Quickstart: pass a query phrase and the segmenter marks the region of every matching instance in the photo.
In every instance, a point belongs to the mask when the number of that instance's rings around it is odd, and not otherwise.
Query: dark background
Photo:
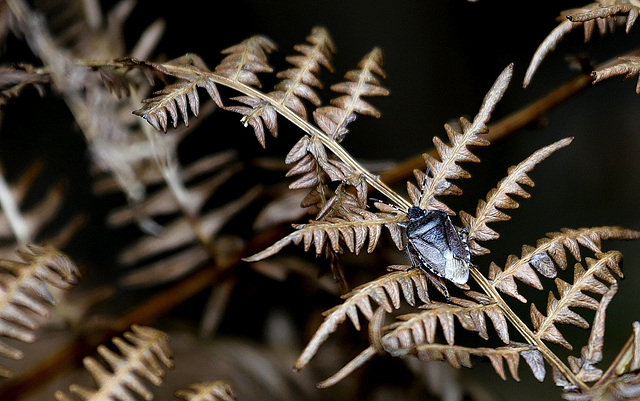
[[[587,56],[596,64],[635,48],[640,42],[640,33],[635,27],[628,36],[621,29],[604,37],[595,34],[591,42],[584,45],[581,29],[570,34],[542,64],[527,90],[520,85],[528,64],[537,46],[556,25],[555,19],[561,10],[585,4],[578,1],[532,2],[400,1],[264,1],[206,2],[185,0],[167,5],[145,0],[140,2],[126,27],[131,46],[145,27],[159,17],[167,22],[167,31],[158,47],[167,59],[191,52],[199,54],[212,69],[222,58],[219,51],[256,33],[267,35],[280,46],[272,58],[275,69],[285,68],[284,57],[293,53],[292,46],[303,41],[314,25],[324,25],[330,32],[338,50],[334,60],[335,76],[323,75],[327,83],[337,81],[376,45],[384,52],[387,78],[382,84],[392,92],[390,97],[371,100],[383,114],[382,119],[358,118],[342,145],[360,160],[402,161],[430,148],[433,135],[446,136],[442,124],[463,115],[472,119],[494,80],[509,63],[514,63],[514,78],[493,116],[493,122],[519,109],[578,74],[570,69],[566,56]],[[636,117],[640,99],[635,95],[635,78],[626,84],[615,78],[598,84],[568,101],[539,122],[486,149],[476,152],[484,163],[468,167],[475,179],[460,183],[466,196],[452,201],[455,210],[474,211],[477,201],[505,175],[508,167],[519,162],[538,149],[567,136],[575,136],[573,144],[548,158],[530,175],[536,183],[531,199],[519,200],[521,207],[509,213],[513,220],[492,225],[503,237],[489,244],[493,254],[479,262],[484,267],[492,260],[502,267],[507,254],[519,254],[521,244],[532,244],[547,232],[588,226],[620,225],[640,230],[640,179],[637,173],[640,166],[640,123]],[[41,148],[58,155],[57,168],[74,171],[74,159],[64,157],[66,151],[83,148],[81,142],[55,133],[69,129],[61,116],[63,104],[48,112],[29,110],[28,118],[8,117],[0,141],[0,151],[5,159],[22,150]],[[609,361],[631,333],[631,322],[639,318],[636,292],[640,289],[640,246],[636,243],[605,243],[604,249],[621,249],[625,255],[627,276],[609,310],[610,322],[607,328],[605,361]],[[235,115],[215,113],[202,128],[211,130],[211,147],[223,147],[223,137],[244,135],[249,153],[262,153],[251,132],[242,132]],[[548,372],[546,385],[520,385],[519,400],[540,398],[536,390],[555,392]],[[503,389],[489,366],[472,370],[497,385],[491,391],[508,396],[509,380]],[[280,128],[283,141],[298,139],[299,132],[285,124]],[[47,133],[48,140],[26,144],[22,142],[29,132]],[[266,155],[284,152],[272,138],[268,138]],[[525,384],[534,381],[523,363],[519,373]],[[331,93],[324,91],[323,100],[331,99]]]

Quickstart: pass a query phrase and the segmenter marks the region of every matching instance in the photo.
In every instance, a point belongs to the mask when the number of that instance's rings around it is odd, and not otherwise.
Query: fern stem
[[[470,271],[471,275],[474,279],[482,288],[488,296],[495,300],[506,316],[513,325],[529,344],[534,346],[540,351],[547,363],[554,367],[571,383],[579,389],[577,391],[587,393],[589,390],[589,386],[581,380],[577,378],[568,366],[561,361],[559,357],[548,348],[546,344],[533,333],[529,328],[507,304],[494,287],[475,267],[471,266]]]

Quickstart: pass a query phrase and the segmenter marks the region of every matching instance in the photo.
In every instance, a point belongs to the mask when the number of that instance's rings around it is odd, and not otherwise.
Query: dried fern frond
[[[298,184],[312,187],[325,180],[325,173],[330,179],[345,181],[361,189],[368,183],[399,206],[410,207],[409,203],[354,159],[330,136],[301,117],[296,111],[281,103],[270,94],[263,93],[251,86],[259,83],[254,72],[263,71],[267,72],[271,69],[266,62],[266,55],[275,48],[269,40],[263,37],[255,36],[229,49],[229,59],[220,64],[213,73],[191,60],[200,60],[195,56],[189,56],[186,62],[156,63],[128,58],[88,64],[94,67],[104,66],[148,69],[205,87],[219,106],[243,114],[242,122],[253,127],[259,141],[264,144],[265,129],[277,135],[277,113],[295,124],[308,134],[311,139],[294,146],[295,155],[288,158],[291,162],[297,162],[309,153],[318,159],[316,177],[308,175],[309,170],[304,171],[306,179]],[[379,88],[373,88],[373,78],[371,72],[348,74],[347,78],[361,83],[338,84],[335,89],[350,96],[338,98],[336,106],[367,114],[374,113],[372,108],[357,100],[360,96],[383,94]],[[147,105],[134,113],[146,119],[151,125],[160,130],[166,130],[169,117],[176,123],[180,105],[176,105],[171,92],[146,101]],[[236,99],[248,106],[237,106],[223,107],[216,85],[226,86],[244,94]],[[380,74],[379,52],[374,52],[361,67]],[[309,77],[303,74],[294,76],[308,88]],[[320,37],[327,37],[321,29],[314,29],[314,33],[321,32]],[[323,157],[331,152],[336,158]],[[312,44],[320,41],[313,35]],[[313,98],[308,91],[303,90],[306,96]],[[347,120],[352,120],[345,114],[340,115]],[[302,84],[291,84],[296,89]],[[315,66],[316,61],[312,58],[311,64]],[[290,98],[295,93],[287,92]]]
[[[565,365],[544,345],[543,341],[553,342],[572,349],[555,325],[566,324],[588,329],[589,322],[570,308],[584,308],[597,310],[591,341],[592,347],[583,351],[584,361],[598,362],[598,343],[601,339],[604,322],[603,313],[617,286],[614,274],[622,277],[620,266],[621,255],[618,251],[599,252],[599,242],[606,237],[637,238],[640,233],[629,230],[622,233],[610,228],[599,228],[592,231],[586,229],[567,242],[577,245],[571,249],[577,252],[578,237],[595,252],[595,258],[585,258],[586,268],[580,263],[575,264],[574,279],[571,284],[557,278],[555,282],[558,289],[559,299],[550,293],[547,305],[547,316],[542,315],[532,303],[531,308],[532,328],[524,327],[519,319],[514,318],[513,311],[501,300],[497,303],[491,301],[491,291],[486,295],[467,292],[467,296],[478,299],[479,303],[469,300],[452,298],[453,304],[444,304],[431,301],[423,307],[426,311],[398,317],[402,321],[383,328],[380,315],[385,314],[382,307],[374,314],[370,313],[370,340],[372,345],[361,353],[332,377],[320,383],[321,387],[333,385],[380,352],[396,356],[415,355],[424,360],[445,360],[454,367],[471,366],[470,355],[487,356],[497,373],[504,379],[503,358],[507,361],[512,373],[520,357],[525,358],[536,378],[542,382],[545,374],[544,359],[554,368],[554,377],[558,385],[563,385],[568,389],[575,389],[576,383],[581,383],[586,374],[576,367],[590,363],[575,359],[570,359],[572,370]],[[485,314],[489,316],[500,338],[508,346],[497,348],[473,348],[456,344],[454,337],[454,322],[456,318],[464,329],[476,332],[483,338],[487,338]],[[507,322],[513,324],[526,339],[531,339],[531,343],[514,345],[509,338]],[[447,344],[437,344],[435,334],[439,323]],[[599,301],[586,293],[602,295]]]
[[[431,344],[436,342],[436,331],[439,323],[446,343],[452,346],[455,342],[455,322],[456,318],[464,330],[475,332],[483,339],[489,338],[485,316],[489,317],[496,332],[502,341],[506,344],[510,344],[507,322],[503,312],[496,303],[478,303],[471,300],[452,297],[450,303],[445,303],[432,301],[420,307],[423,311],[396,317],[399,321],[385,328],[388,332],[382,339],[384,345],[387,350],[411,347],[427,343]]]
[[[87,68],[114,68],[122,66],[127,63],[104,65],[97,63],[78,61],[76,57],[87,56],[86,48],[81,46],[72,50],[60,47],[60,41],[56,40],[37,11],[32,11],[26,3],[16,0],[9,4],[34,52],[41,60],[50,73],[57,93],[64,98],[81,130],[84,135],[93,160],[98,169],[111,173],[131,203],[141,202],[145,196],[145,186],[138,178],[137,174],[139,167],[153,157],[153,152],[141,152],[136,154],[135,149],[129,149],[128,145],[134,144],[146,135],[140,130],[136,130],[142,124],[136,124],[136,118],[131,115],[130,99],[117,99],[105,89],[98,76]],[[118,36],[122,30],[122,21],[129,13],[132,3],[122,4],[116,6],[106,25],[111,34]],[[100,59],[110,59],[122,57],[122,53],[114,55],[112,45],[124,50],[124,44],[113,42],[104,47],[96,46],[91,49],[91,56]],[[155,38],[145,37],[146,43],[140,49],[134,49],[138,55],[146,57]],[[102,29],[99,7],[92,16],[98,19],[87,32]],[[142,93],[146,93],[146,88],[134,79],[128,79],[126,85],[132,85]],[[157,28],[152,28],[151,34],[158,36]]]
[[[282,79],[267,96],[275,102],[274,104],[252,96],[240,96],[233,99],[249,106],[230,106],[226,109],[243,115],[241,122],[246,126],[251,125],[260,144],[265,148],[265,126],[273,136],[277,137],[277,107],[287,108],[303,119],[307,119],[306,109],[301,99],[306,99],[316,106],[320,106],[321,101],[311,87],[323,88],[318,76],[321,66],[332,72],[331,59],[335,49],[333,42],[327,30],[321,27],[313,27],[311,34],[305,39],[312,45],[300,44],[293,47],[302,54],[287,57],[287,61],[295,67],[277,73],[275,77]]]
[[[609,289],[605,283],[610,285],[617,282],[612,273],[622,278],[623,276],[620,267],[622,256],[619,251],[611,251],[596,254],[596,259],[586,258],[586,269],[581,263],[576,263],[574,270],[574,276],[573,283],[568,283],[556,277],[555,283],[558,289],[559,298],[557,299],[554,294],[550,292],[547,304],[547,316],[543,315],[536,307],[535,304],[531,304],[531,319],[537,336],[544,340],[559,344],[571,350],[572,346],[562,335],[555,325],[559,323],[573,325],[585,329],[589,327],[589,323],[581,316],[569,308],[584,308],[596,310],[599,302],[594,298],[585,294],[587,292],[602,295]]]
[[[424,331],[418,327],[415,336],[403,330],[397,332],[398,326],[393,325],[389,327],[383,327],[382,320],[384,313],[383,308],[378,308],[371,320],[369,334],[371,345],[352,360],[331,377],[319,383],[318,387],[325,388],[336,384],[379,353],[403,358],[412,355],[423,361],[445,361],[455,368],[465,367],[472,368],[471,356],[487,357],[495,370],[503,380],[506,380],[503,361],[505,361],[513,378],[519,382],[518,369],[521,356],[527,362],[536,378],[540,381],[544,381],[545,371],[544,360],[541,353],[532,346],[513,342],[501,347],[494,348],[480,347],[468,347],[452,344],[441,344],[427,341],[427,337],[421,337],[419,333]],[[394,327],[397,329],[386,334],[382,332]],[[404,323],[399,323],[404,329]]]
[[[300,370],[304,368],[317,352],[320,347],[338,327],[348,317],[356,329],[360,329],[359,311],[368,321],[374,313],[370,301],[375,301],[385,312],[390,313],[401,306],[402,297],[411,306],[416,305],[416,294],[420,301],[425,303],[429,302],[427,287],[427,277],[417,269],[394,271],[353,289],[349,294],[342,295],[345,301],[341,304],[323,313],[325,319],[294,364],[294,370]]]
[[[413,184],[407,183],[409,194],[414,204],[423,209],[435,209],[444,210],[453,213],[446,205],[439,201],[434,197],[445,195],[460,195],[462,190],[448,180],[470,177],[469,173],[460,167],[457,163],[464,162],[478,162],[479,160],[468,148],[472,146],[486,146],[490,143],[481,136],[489,130],[486,125],[494,108],[505,92],[513,73],[513,65],[509,65],[499,76],[483,100],[480,110],[472,122],[467,121],[464,117],[460,119],[462,132],[457,131],[453,126],[445,123],[445,129],[449,137],[450,145],[446,144],[436,136],[433,141],[439,156],[440,161],[428,154],[423,154],[427,168],[428,174],[421,173],[417,175],[420,190]]]
[[[30,343],[36,340],[34,332],[39,324],[36,316],[44,318],[48,317],[48,305],[54,304],[56,300],[47,287],[47,285],[62,289],[68,289],[78,281],[80,274],[74,263],[64,254],[50,246],[40,246],[31,244],[17,253],[23,261],[0,260],[0,309],[2,317],[0,321],[0,334],[4,337]],[[0,342],[0,355],[14,359],[22,359],[22,351]],[[0,366],[0,376],[11,377],[11,371],[5,367]]]
[[[147,58],[158,42],[164,30],[164,23],[161,19],[157,19],[142,32],[136,42],[128,51],[123,28],[136,6],[136,2],[128,0],[118,0],[109,10],[104,11],[98,2],[81,0],[47,0],[34,2],[37,11],[43,15],[50,30],[57,46],[66,48],[79,58],[94,59],[122,57],[125,53],[137,58]]]
[[[183,399],[186,401],[233,401],[237,399],[230,384],[223,381],[216,381],[214,382],[210,382],[196,383],[189,385],[188,389],[184,389],[176,391],[175,396]]]
[[[175,83],[168,86],[154,93],[157,96],[147,99],[143,99],[145,106],[132,113],[143,118],[157,130],[166,132],[170,118],[175,129],[181,117],[185,124],[189,125],[188,108],[197,118],[200,108],[200,99],[198,93],[198,88],[204,88],[212,99],[219,107],[223,107],[222,100],[215,85],[204,73],[209,72],[208,66],[196,55],[190,54],[164,63],[175,68],[170,70],[158,64],[129,59],[130,60],[120,60],[124,66],[130,66],[151,68],[163,73],[176,76],[179,80]]]
[[[48,72],[42,70],[26,64],[20,64],[10,67],[0,66],[0,107],[5,105],[11,99],[18,97],[25,88],[33,87],[41,96],[45,94],[43,85],[50,83],[51,78]]]
[[[347,125],[355,119],[357,114],[367,115],[379,118],[380,114],[376,109],[360,98],[366,96],[386,96],[389,92],[380,86],[377,75],[384,77],[384,73],[381,68],[382,56],[380,49],[374,49],[360,61],[358,70],[349,71],[345,76],[349,81],[333,85],[331,90],[346,94],[331,100],[332,106],[325,106],[314,110],[314,119],[326,136],[321,136],[317,133],[301,138],[290,151],[285,159],[285,163],[294,165],[287,173],[287,177],[300,176],[297,180],[290,184],[291,189],[311,189],[302,205],[306,207],[312,206],[323,209],[330,192],[325,184],[327,180],[343,182],[355,186],[360,199],[366,199],[367,183],[358,175],[354,166],[348,159],[330,153],[327,149],[340,150],[338,143],[342,141],[348,131]]]
[[[352,167],[331,156],[322,140],[316,136],[303,136],[289,152],[284,160],[286,164],[296,163],[287,173],[287,177],[298,176],[296,180],[289,185],[289,189],[310,189],[309,193],[300,206],[307,207],[324,208],[331,193],[327,185],[327,181],[341,181],[347,183],[355,175]],[[366,198],[366,187],[358,186],[358,198]],[[351,183],[358,185],[359,180]],[[314,213],[318,211],[313,209]]]
[[[187,196],[182,205],[176,202],[174,195],[168,187],[164,186],[150,195],[141,203],[124,207],[111,212],[108,217],[108,223],[113,226],[118,226],[147,217],[151,218],[163,215],[167,215],[181,212],[181,206],[189,211],[189,215],[198,215],[206,201],[210,199],[213,193],[232,178],[241,169],[241,165],[228,158],[223,154],[213,154],[192,162],[183,168],[179,169],[181,180],[186,183]],[[154,170],[156,174],[150,173],[140,179],[146,184],[161,183],[163,179],[158,171]],[[202,178],[209,173],[210,177]],[[192,185],[196,180],[200,181]],[[218,165],[219,161],[224,164]]]
[[[221,53],[227,55],[215,69],[216,73],[233,81],[242,83],[251,86],[261,87],[261,84],[256,74],[257,73],[273,71],[272,67],[268,64],[267,55],[278,49],[275,43],[265,36],[256,35],[244,40],[238,44],[225,49]]]
[[[92,400],[110,400],[133,399],[134,394],[142,397],[146,400],[153,400],[153,395],[147,387],[145,380],[157,386],[161,385],[164,372],[164,367],[173,369],[172,352],[169,346],[169,337],[161,331],[152,328],[133,324],[130,331],[123,334],[124,339],[120,337],[115,337],[111,340],[119,352],[114,352],[105,345],[101,345],[96,349],[108,365],[108,369],[92,357],[85,357],[83,361],[85,367],[89,372],[97,385],[98,389],[91,389],[75,384],[70,386],[69,391],[76,396],[70,396],[59,390],[55,394],[57,401]]]
[[[597,27],[600,34],[603,35],[608,31],[613,32],[616,26],[624,25],[627,33],[628,33],[638,17],[640,9],[638,5],[632,0],[615,0],[613,1],[593,3],[585,7],[563,12],[567,19],[575,23],[584,23],[585,42],[591,39],[593,30]],[[628,14],[626,17],[620,14]]]
[[[570,367],[577,377],[585,382],[593,382],[598,380],[602,377],[603,371],[595,367],[602,359],[603,353],[606,309],[618,289],[618,285],[615,281],[603,295],[597,307],[596,314],[594,318],[589,339],[587,345],[582,347],[580,357],[569,356],[568,360]]]
[[[186,216],[181,215],[164,227],[159,235],[146,235],[133,243],[119,254],[118,258],[120,262],[126,265],[137,265],[134,270],[123,278],[123,283],[130,285],[153,285],[173,280],[192,271],[208,259],[215,258],[213,246],[213,240],[225,224],[259,195],[261,188],[254,188],[238,198],[229,203],[208,211],[199,217],[196,230],[191,219]],[[163,259],[153,260],[159,255],[164,255]]]
[[[580,392],[568,383],[559,375],[553,374],[557,385],[564,387],[565,392],[562,398],[573,401],[608,400],[630,400],[637,399],[640,389],[640,375],[638,371],[640,367],[640,322],[635,321],[633,325],[633,333],[611,364],[604,373],[590,366],[588,371],[594,372],[594,375],[588,375],[587,378],[599,377],[598,381],[586,391]],[[604,323],[598,330],[597,337],[601,337],[604,330]],[[595,353],[596,362],[601,356],[598,349]],[[576,369],[580,369],[581,365],[572,365]],[[575,361],[584,363],[581,357]],[[590,352],[584,349],[582,355]]]
[[[569,356],[568,360],[573,373],[585,382],[596,382],[589,388],[582,391],[567,381],[565,377],[555,370],[553,376],[556,385],[564,388],[563,399],[579,401],[595,400],[628,400],[637,398],[640,388],[640,383],[638,372],[640,365],[640,323],[633,322],[633,334],[623,347],[605,372],[594,366],[602,360],[605,325],[605,318],[606,310],[617,289],[617,284],[613,283],[603,295],[597,310],[588,344],[582,347],[580,357]]]
[[[616,65],[592,72],[594,78],[593,82],[594,84],[612,77],[623,75],[622,79],[625,81],[640,73],[640,57],[628,56],[630,57],[619,57],[620,63],[616,64]],[[636,85],[636,93],[640,94],[640,76],[638,82]]]
[[[341,142],[348,131],[346,126],[356,118],[356,113],[373,117],[380,118],[381,113],[375,108],[360,98],[367,96],[389,96],[389,91],[381,86],[377,76],[384,78],[385,74],[382,68],[382,53],[379,48],[375,48],[363,58],[358,65],[358,70],[348,71],[345,77],[348,81],[332,85],[331,89],[336,92],[346,94],[331,100],[332,106],[319,107],[314,113],[314,118],[319,127],[330,137],[337,142]]]
[[[120,57],[127,52],[123,33],[123,25],[133,9],[134,2],[122,0],[104,16],[99,7],[90,7],[87,2],[73,1],[53,1],[39,2],[38,9],[51,32],[52,38],[56,46],[63,47],[79,59],[108,59]],[[17,96],[25,86],[34,86],[42,95],[43,91],[42,85],[51,83],[51,75],[48,67],[36,68],[22,63],[11,67],[0,67],[0,88],[4,88],[0,94],[0,104],[4,104],[9,98]],[[162,20],[157,20],[143,32],[138,43],[128,52],[132,57],[147,58],[159,39],[164,28]],[[108,90],[121,97],[129,94],[129,84],[133,81],[130,76],[126,77],[113,69],[106,67],[98,69]]]
[[[508,169],[508,175],[499,182],[495,188],[489,191],[485,200],[480,200],[476,209],[476,215],[473,216],[463,211],[459,213],[463,226],[467,228],[470,240],[470,250],[474,256],[485,254],[491,251],[479,245],[478,241],[496,240],[500,235],[486,224],[497,221],[504,221],[511,218],[499,209],[516,209],[520,205],[509,196],[516,195],[527,199],[531,195],[523,189],[522,185],[534,186],[534,182],[527,175],[535,166],[557,150],[570,144],[573,138],[566,138],[538,150],[519,164]]]
[[[608,30],[613,32],[616,26],[624,25],[627,34],[634,24],[640,12],[640,7],[631,0],[615,0],[605,2],[601,1],[595,2],[579,8],[563,11],[560,17],[561,22],[544,40],[537,49],[528,67],[523,83],[523,87],[528,87],[535,73],[544,59],[568,33],[582,26],[584,30],[585,42],[589,41],[596,26],[600,34],[604,35]]]
[[[162,64],[128,58],[113,61],[112,65],[122,67],[148,69],[179,78],[177,82],[155,93],[156,97],[143,100],[145,106],[133,112],[143,118],[157,130],[167,131],[167,126],[170,118],[175,129],[180,118],[188,125],[188,105],[194,115],[198,116],[200,101],[197,89],[204,88],[212,99],[219,107],[225,108],[213,78],[228,84],[232,83],[261,87],[256,72],[272,72],[272,68],[267,64],[267,55],[277,48],[270,39],[263,36],[254,36],[236,45],[226,49],[221,52],[227,55],[215,69],[214,74],[210,71],[202,59],[193,53]]]
[[[575,259],[581,261],[580,246],[584,247],[594,253],[601,253],[601,241],[611,239],[628,240],[640,238],[640,232],[618,227],[600,227],[573,229],[564,229],[560,232],[548,233],[546,237],[539,239],[536,243],[536,248],[527,245],[523,246],[520,258],[510,255],[507,259],[504,270],[492,262],[489,268],[488,277],[494,288],[523,302],[527,302],[526,298],[519,293],[515,279],[540,290],[544,289],[538,275],[554,279],[557,275],[557,268],[566,269],[568,263],[565,247]]]
[[[77,230],[83,221],[81,217],[73,218],[58,228],[55,232],[44,237],[42,233],[49,228],[51,221],[55,218],[62,206],[64,198],[62,183],[55,183],[44,190],[37,202],[26,207],[25,202],[26,197],[35,192],[35,180],[39,178],[44,166],[41,160],[36,160],[23,172],[21,176],[10,183],[5,182],[2,168],[0,167],[0,239],[4,241],[5,245],[0,246],[0,258],[10,258],[13,254],[15,248],[34,242],[45,242],[57,248],[63,247]]]
[[[525,344],[513,343],[506,346],[496,348],[478,347],[467,347],[454,345],[434,344],[421,344],[410,351],[423,361],[445,361],[455,368],[463,367],[472,368],[471,357],[476,356],[484,357],[488,358],[496,372],[504,380],[506,380],[504,365],[505,360],[511,375],[516,381],[519,381],[518,369],[520,358],[524,359],[531,369],[537,380],[543,382],[545,374],[544,362],[540,352]]]
[[[305,251],[309,251],[313,245],[317,256],[321,255],[326,247],[330,247],[334,253],[343,253],[345,249],[357,255],[365,246],[368,253],[373,252],[380,238],[383,226],[387,228],[398,249],[403,249],[402,234],[396,223],[405,219],[404,213],[373,212],[365,210],[361,202],[353,195],[339,188],[334,196],[319,213],[316,220],[312,220],[308,223],[294,226],[296,230],[262,251],[242,260],[249,262],[255,262],[271,256],[279,252],[286,246],[290,244],[303,244]]]
[[[294,46],[295,51],[299,51],[301,55],[290,56],[285,59],[295,67],[275,74],[281,81],[276,84],[273,91],[267,95],[276,100],[279,104],[292,110],[301,117],[306,119],[306,110],[300,99],[304,98],[316,106],[321,106],[321,100],[311,87],[322,88],[322,84],[318,78],[320,67],[325,67],[328,71],[333,72],[331,61],[332,55],[335,51],[335,47],[327,30],[322,27],[314,27],[306,40],[312,45],[302,44]]]

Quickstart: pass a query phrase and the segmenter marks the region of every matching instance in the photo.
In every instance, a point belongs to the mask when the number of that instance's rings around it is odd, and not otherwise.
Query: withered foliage
[[[200,317],[200,336],[212,341],[204,347],[209,352],[219,338],[216,328],[231,315],[254,332],[257,320],[263,320],[272,347],[301,376],[319,364],[320,390],[354,378],[373,358],[401,359],[411,370],[437,360],[447,367],[471,368],[486,359],[499,378],[520,380],[522,360],[537,381],[553,380],[566,400],[635,399],[640,393],[640,323],[633,324],[631,337],[607,366],[603,360],[606,313],[623,279],[622,252],[604,247],[603,241],[640,239],[640,231],[618,225],[555,229],[502,262],[485,261],[491,250],[487,242],[500,239],[500,228],[533,192],[532,171],[543,161],[564,151],[581,133],[546,144],[506,170],[505,176],[478,201],[474,213],[458,210],[449,197],[463,195],[464,179],[471,179],[484,149],[490,145],[491,117],[514,77],[514,64],[508,64],[497,76],[474,116],[444,125],[444,135],[433,136],[433,151],[421,154],[423,165],[405,174],[406,195],[392,188],[371,168],[355,159],[344,144],[359,117],[382,117],[374,98],[387,95],[382,49],[374,47],[330,86],[323,75],[335,73],[336,46],[327,28],[317,26],[283,58],[283,68],[272,60],[280,52],[274,40],[257,34],[224,49],[216,66],[194,53],[171,59],[152,57],[165,24],[159,19],[146,28],[132,48],[124,42],[124,23],[136,4],[130,0],[119,1],[105,14],[96,0],[31,5],[23,0],[8,0],[0,5],[0,19],[25,41],[42,65],[21,63],[0,67],[0,106],[6,106],[32,87],[43,97],[50,93],[64,100],[86,145],[93,195],[119,203],[105,214],[105,229],[135,234],[114,252],[114,264],[126,268],[117,272],[112,295],[127,294],[138,303],[129,311],[118,310],[120,298],[72,300],[54,289],[68,289],[78,281],[81,272],[62,251],[78,231],[82,218],[70,218],[51,233],[40,234],[57,213],[64,199],[60,185],[41,190],[36,202],[24,202],[43,164],[36,162],[17,179],[7,180],[0,170],[0,256],[18,247],[21,261],[0,260],[0,336],[24,342],[35,342],[35,331],[56,300],[61,304],[56,310],[74,341],[54,358],[53,366],[67,368],[81,359],[96,386],[76,384],[54,394],[59,401],[153,399],[166,371],[175,364],[167,333],[146,325],[151,321],[170,327],[169,312],[181,306]],[[471,256],[468,282],[455,284],[437,275],[426,262],[410,254],[406,225],[410,208],[446,212]],[[290,377],[282,376],[269,357],[227,346],[243,360],[219,358],[227,377],[206,377],[210,367],[197,365],[198,380],[174,395],[187,401],[233,400],[256,386],[238,379],[238,371],[285,393],[287,398],[323,399],[322,395],[288,393]],[[526,73],[524,86],[558,43],[575,28],[584,28],[585,41],[623,25],[628,32],[638,17],[640,6],[635,0],[602,1],[561,13],[560,23],[539,46]],[[209,137],[196,157],[186,159],[183,151],[205,117],[219,109],[252,130],[261,151],[282,134],[284,124],[298,133],[289,151],[277,160],[243,158],[242,149],[220,149],[221,141]],[[284,319],[271,309],[269,296],[257,300],[248,275],[277,280],[302,277],[313,290],[292,288],[285,296],[293,311],[302,308],[305,319]],[[639,55],[629,54],[593,73],[593,83],[621,74],[627,80],[640,72]],[[346,321],[358,331],[368,331],[367,341],[355,358],[338,332]],[[52,374],[45,362],[7,391],[15,393],[32,381]],[[334,282],[323,282],[316,265],[296,258],[295,252],[309,253],[333,273]],[[343,293],[320,317],[316,306],[302,298]],[[22,351],[0,342],[0,356],[20,360]],[[255,172],[281,173],[279,183],[257,178]],[[354,260],[363,260],[358,274],[346,265]],[[436,236],[424,243],[452,247]],[[199,296],[211,291],[203,306],[193,307]],[[473,386],[449,384],[472,396]],[[582,328],[586,342],[568,334]],[[103,363],[85,353],[96,347]],[[457,399],[434,387],[433,393],[450,400]],[[11,368],[0,367],[0,376],[12,376]],[[253,222],[262,231],[246,234]],[[197,336],[191,332],[187,342],[194,346]],[[112,345],[97,345],[113,335]],[[100,241],[86,234],[81,241]],[[394,260],[408,260],[415,264],[397,264]],[[112,309],[108,318],[101,309]]]
[[[0,260],[0,292],[0,310],[2,310],[2,320],[0,320],[0,332],[3,337],[18,340],[24,342],[32,342],[36,341],[35,331],[41,322],[38,318],[47,318],[49,314],[49,306],[55,303],[56,299],[47,287],[47,285],[60,289],[68,289],[78,282],[80,273],[75,264],[65,255],[50,246],[29,245],[17,253],[23,261],[7,260]],[[7,344],[0,343],[0,355],[14,359],[20,359],[24,356],[21,351]],[[12,377],[12,371],[5,367],[0,365],[0,374],[5,377]]]
[[[90,373],[97,385],[97,389],[89,389],[79,385],[71,385],[69,391],[77,397],[70,396],[61,391],[55,392],[56,399],[60,401],[70,401],[74,399],[88,400],[95,399],[121,399],[132,398],[134,393],[146,399],[152,399],[152,394],[146,387],[141,378],[157,386],[161,385],[164,372],[163,367],[169,368],[173,367],[172,357],[168,342],[168,336],[161,331],[148,327],[133,325],[130,332],[123,333],[124,338],[114,337],[112,341],[117,349],[116,353],[104,345],[100,345],[97,350],[108,365],[108,369],[91,356],[85,357],[83,361],[85,367]]]
[[[574,30],[582,28],[584,32],[584,38],[585,42],[591,41],[594,31],[604,36],[607,32],[614,32],[616,28],[623,28],[628,34],[634,25],[640,13],[640,4],[633,0],[619,0],[607,1],[601,0],[582,7],[563,11],[558,18],[559,24],[541,43],[533,56],[526,73],[523,83],[525,87],[529,85],[533,76],[545,58],[565,36]],[[614,76],[622,75],[625,80],[630,78],[638,73],[637,55],[634,50],[630,55],[622,56],[595,71],[591,72],[595,83]],[[635,90],[640,93],[640,82]]]
[[[217,381],[213,382],[193,383],[186,389],[178,390],[175,395],[187,401],[232,401],[236,399],[232,388],[229,383],[221,381]]]

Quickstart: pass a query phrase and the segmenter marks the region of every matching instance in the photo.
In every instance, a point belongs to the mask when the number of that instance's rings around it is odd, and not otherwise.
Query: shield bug
[[[405,228],[408,253],[414,267],[418,267],[427,273],[432,273],[456,284],[463,285],[468,281],[471,259],[465,230],[457,230],[444,210],[426,210],[416,206],[411,206],[407,212],[408,221],[399,224]]]

